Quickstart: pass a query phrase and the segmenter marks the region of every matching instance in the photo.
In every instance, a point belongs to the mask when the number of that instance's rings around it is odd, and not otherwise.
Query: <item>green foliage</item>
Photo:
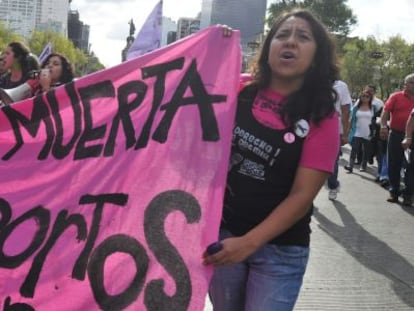
[[[348,35],[353,25],[357,24],[357,17],[353,14],[352,9],[348,7],[345,0],[327,0],[323,1],[311,0],[305,0],[304,5],[312,11],[316,13],[324,24],[326,25],[329,31],[335,34],[346,36]]]
[[[366,84],[375,84],[378,88],[378,95],[384,99],[399,88],[404,77],[410,73],[414,73],[414,44],[408,44],[404,39],[399,36],[392,37],[384,42],[378,42],[373,36],[366,39],[356,38],[349,38],[348,35],[352,27],[357,21],[352,11],[346,3],[346,0],[304,0],[300,1],[290,0],[279,0],[270,5],[266,22],[267,26],[271,27],[274,19],[284,12],[296,8],[305,8],[310,10],[320,17],[321,21],[326,25],[329,31],[335,35],[338,56],[340,60],[341,74],[341,78],[348,83],[350,89],[354,96],[358,94]]]
[[[98,58],[95,55],[93,51],[91,53],[87,54],[88,61],[79,69],[83,74],[83,75],[95,72],[106,68],[100,63]]]
[[[357,20],[355,15],[353,14],[352,9],[348,7],[345,0],[305,0],[301,1],[289,0],[280,0],[270,5],[266,22],[269,28],[271,26],[275,18],[276,18],[285,11],[295,8],[303,8],[308,9],[316,14],[326,26],[330,32],[344,36],[348,35],[352,26],[356,24]]]
[[[9,43],[15,41],[20,41],[24,42],[23,38],[20,36],[11,31],[10,29],[6,28],[2,22],[0,22],[0,51],[4,51],[4,50]]]
[[[348,84],[353,93],[358,94],[366,84],[374,84],[378,86],[379,96],[385,99],[393,92],[399,89],[401,82],[406,75],[414,72],[414,44],[409,44],[399,36],[394,36],[381,43],[377,41],[374,37],[368,37],[366,40],[357,38],[345,44],[344,49],[344,55],[342,65],[342,77]],[[381,57],[375,58],[376,53]]]
[[[342,78],[347,82],[349,87],[354,93],[358,94],[366,84],[373,83],[372,79],[373,79],[374,70],[377,70],[377,60],[371,57],[371,53],[379,50],[378,44],[371,37],[366,40],[357,38],[345,44],[344,49],[344,54],[342,66]]]

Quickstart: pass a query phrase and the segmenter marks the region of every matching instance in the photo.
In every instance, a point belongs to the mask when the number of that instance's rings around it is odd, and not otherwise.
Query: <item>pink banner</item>
[[[95,73],[34,98],[2,108],[0,114],[0,310],[202,310],[212,269],[202,265],[202,255],[207,245],[217,240],[229,154],[240,68],[239,32],[229,38],[223,37],[221,27],[212,27],[176,43],[104,71]]]

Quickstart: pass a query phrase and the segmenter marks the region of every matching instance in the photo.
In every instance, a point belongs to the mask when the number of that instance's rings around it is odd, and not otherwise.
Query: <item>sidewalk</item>
[[[386,202],[389,193],[374,182],[376,167],[370,165],[365,173],[355,169],[353,174],[346,174],[343,165],[347,163],[349,150],[345,149],[344,158],[340,159],[339,178],[341,182],[341,190],[336,201],[328,201],[328,192],[325,188],[321,190],[315,201],[315,209],[312,221],[311,256],[301,292],[294,311],[322,311],[399,310],[414,310],[414,207],[409,208]],[[208,302],[204,311],[211,311],[212,307]]]
[[[414,207],[409,208],[386,202],[389,193],[374,182],[376,167],[370,166],[366,172],[362,173],[355,169],[353,174],[346,174],[343,166],[346,161],[342,159],[339,174],[342,188],[337,200],[332,202],[327,199],[327,191],[322,189],[315,202],[315,209],[312,226],[311,256],[303,287],[295,310],[401,310],[414,310]],[[343,156],[348,160],[348,151]]]

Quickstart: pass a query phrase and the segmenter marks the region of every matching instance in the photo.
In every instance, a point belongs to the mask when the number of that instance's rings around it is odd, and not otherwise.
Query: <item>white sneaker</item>
[[[337,194],[339,191],[339,187],[338,187],[334,189],[330,189],[328,193],[328,196],[329,200],[336,200],[337,196]]]

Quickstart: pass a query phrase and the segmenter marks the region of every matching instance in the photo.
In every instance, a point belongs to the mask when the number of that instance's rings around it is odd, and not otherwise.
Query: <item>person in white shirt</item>
[[[378,164],[378,175],[379,177],[383,165],[382,156],[379,151],[380,147],[383,145],[383,141],[378,141],[378,139],[373,138],[371,141],[370,147],[368,151],[368,163],[373,164],[374,156],[377,160]],[[373,98],[372,101],[372,105],[375,116],[380,116],[384,102],[380,99],[375,96],[376,92],[376,86],[372,84],[369,84],[364,87],[363,91],[371,94]],[[360,166],[362,159],[362,150],[361,148],[357,155],[356,162]],[[354,104],[354,106],[359,104],[359,98]]]
[[[349,165],[344,168],[350,173],[352,173],[355,160],[358,152],[362,149],[362,159],[360,171],[365,171],[367,166],[368,154],[370,139],[372,135],[371,128],[372,130],[372,124],[374,113],[374,109],[372,104],[373,96],[367,91],[363,91],[361,94],[357,103],[352,109],[348,130],[348,140],[352,147],[349,161]]]
[[[337,111],[339,116],[340,134],[340,146],[344,145],[348,142],[347,137],[345,130],[347,129],[349,117],[349,111],[352,104],[352,100],[347,84],[340,80],[336,80],[333,87],[337,95],[337,99],[335,103],[335,107]],[[329,177],[327,181],[327,185],[329,190],[328,195],[329,200],[335,200],[339,191],[340,187],[340,183],[338,180],[338,165],[340,150],[338,150],[338,156],[335,165],[334,173]]]

